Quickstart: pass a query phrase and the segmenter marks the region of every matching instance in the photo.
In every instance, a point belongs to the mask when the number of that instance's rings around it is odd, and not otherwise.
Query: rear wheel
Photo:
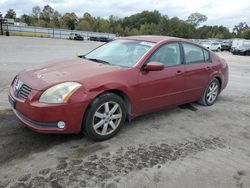
[[[210,106],[213,105],[217,98],[219,94],[220,90],[220,83],[218,79],[213,79],[215,80],[212,80],[205,91],[201,100],[199,100],[199,103],[206,106]]]
[[[111,138],[119,132],[125,121],[126,115],[126,110],[124,102],[122,98],[112,93],[106,93],[96,98],[91,105],[86,114],[84,124],[83,126],[85,134],[92,139],[97,141],[101,141],[106,140]]]

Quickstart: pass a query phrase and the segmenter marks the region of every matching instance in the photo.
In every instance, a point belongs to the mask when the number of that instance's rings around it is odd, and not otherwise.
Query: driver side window
[[[180,49],[179,44],[176,42],[172,43],[169,43],[162,46],[149,58],[148,62],[155,61],[162,63],[167,67],[175,66],[181,64],[181,60]]]

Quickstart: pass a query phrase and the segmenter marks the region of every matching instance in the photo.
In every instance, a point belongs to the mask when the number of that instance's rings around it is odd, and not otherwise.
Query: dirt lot
[[[227,60],[230,68],[230,79],[228,87],[222,92],[215,105],[208,107],[201,107],[197,103],[146,115],[126,124],[119,134],[114,138],[108,141],[95,143],[82,135],[48,135],[35,133],[24,127],[16,120],[7,103],[7,89],[10,79],[21,69],[52,59],[66,57],[72,57],[77,53],[81,54],[95,47],[101,43],[48,39],[13,37],[0,37],[0,132],[0,188],[5,187],[104,187],[112,188],[119,187],[169,187],[174,188],[185,187],[192,188],[196,187],[209,188],[221,187],[230,188],[246,188],[250,187],[250,57],[234,56],[226,52],[218,53]]]

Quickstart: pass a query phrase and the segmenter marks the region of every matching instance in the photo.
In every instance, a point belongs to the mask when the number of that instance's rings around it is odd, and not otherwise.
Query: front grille
[[[32,90],[32,88],[25,84],[22,84],[22,85],[18,91],[17,92],[16,96],[19,98],[23,99],[27,99]]]

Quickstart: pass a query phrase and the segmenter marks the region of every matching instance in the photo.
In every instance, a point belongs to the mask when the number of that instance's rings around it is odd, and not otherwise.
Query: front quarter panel
[[[139,69],[135,68],[124,68],[124,69],[103,75],[86,79],[82,81],[84,89],[84,90],[76,92],[74,95],[71,100],[74,100],[75,96],[76,98],[81,97],[81,100],[87,101],[90,105],[96,97],[97,97],[103,93],[113,90],[117,90],[125,94],[129,99],[131,106],[132,112],[131,110],[131,115],[136,114],[138,106],[137,104],[138,98],[137,94],[136,93],[136,89],[138,82],[138,77]]]

